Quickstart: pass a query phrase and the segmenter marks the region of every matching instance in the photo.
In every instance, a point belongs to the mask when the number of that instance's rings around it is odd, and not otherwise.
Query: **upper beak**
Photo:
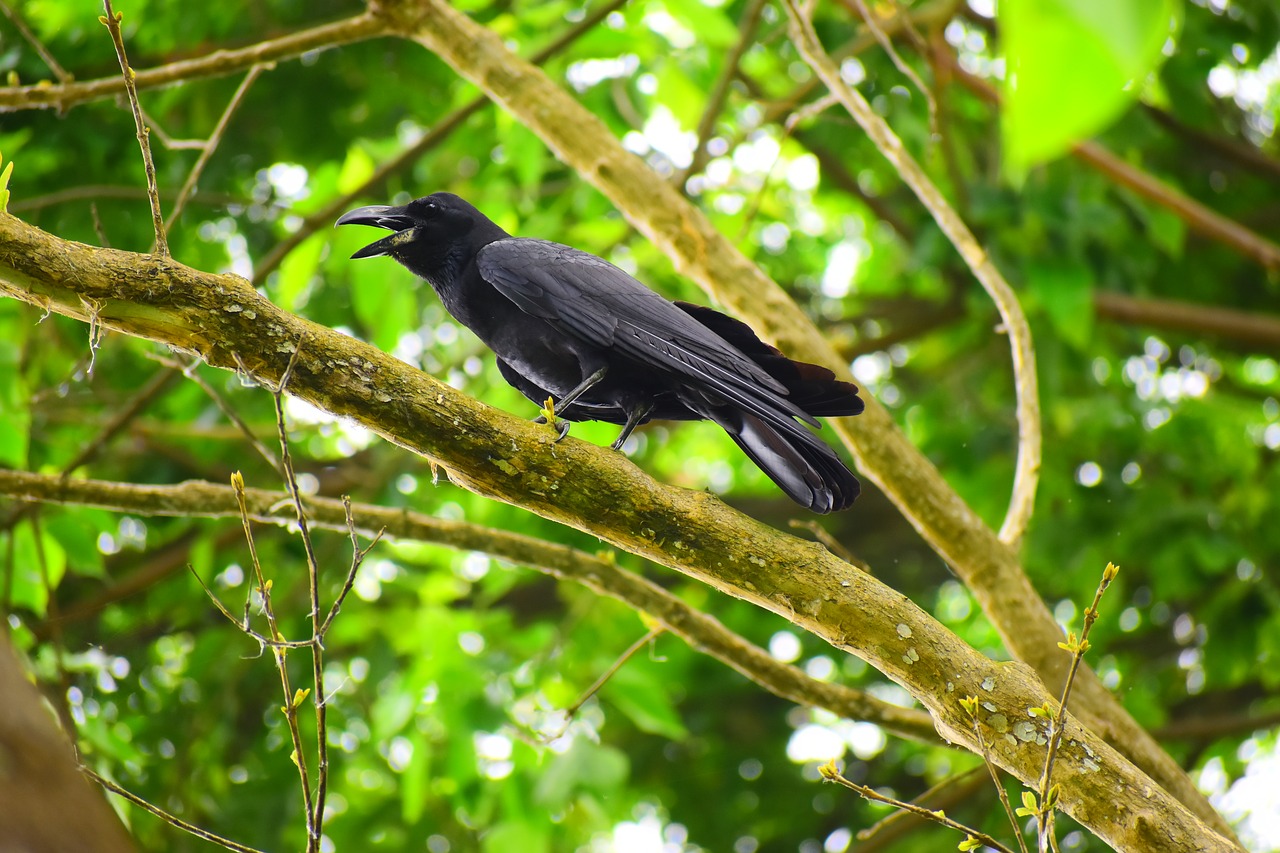
[[[406,215],[404,208],[381,205],[372,205],[352,210],[344,214],[336,221],[335,226],[351,224],[369,225],[388,229],[397,232],[357,251],[350,258],[357,259],[378,256],[387,254],[396,246],[412,238],[412,230],[415,224],[411,218]]]

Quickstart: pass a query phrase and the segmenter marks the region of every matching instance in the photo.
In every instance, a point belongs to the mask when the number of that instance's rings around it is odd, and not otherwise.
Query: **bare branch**
[[[166,230],[160,206],[155,167],[148,140],[149,131],[144,121],[138,99],[134,72],[129,65],[120,25],[124,13],[114,13],[110,0],[103,0],[106,15],[99,19],[110,31],[122,73],[128,98],[133,114],[142,155],[155,236],[155,251],[163,258],[169,256]]]
[[[146,90],[206,78],[229,75],[259,64],[265,65],[299,56],[310,51],[321,50],[385,35],[388,31],[387,24],[376,16],[366,13],[356,16],[232,50],[218,50],[200,57],[134,72],[133,84],[136,90]],[[125,84],[120,75],[91,81],[15,87],[0,87],[0,113],[22,109],[43,108],[69,109],[79,104],[116,96],[125,92]]]
[[[1248,312],[1211,305],[1173,300],[1144,298],[1106,291],[1095,291],[1093,299],[1094,308],[1100,318],[1114,321],[1221,337],[1225,343],[1238,346],[1245,345],[1255,346],[1275,351],[1280,350],[1280,315],[1257,312]]]
[[[851,781],[838,772],[832,763],[821,767],[820,771],[825,779],[851,789],[866,799],[885,804],[962,833],[968,838],[977,840],[987,847],[1005,853],[1014,853],[1009,848],[992,837],[949,818],[941,811],[928,809],[919,805],[883,795],[871,788]]]
[[[673,184],[683,192],[690,176],[699,174],[712,156],[706,147],[714,131],[716,121],[724,106],[732,82],[738,74],[742,57],[753,41],[766,0],[751,0],[742,15],[739,27],[740,37],[724,60],[724,64],[704,107],[696,133],[696,142],[689,167],[679,171],[673,179]]]
[[[905,62],[894,47],[891,38],[881,28],[880,23],[868,8],[865,0],[845,0],[867,27],[898,70],[911,81],[926,101],[930,129],[933,134],[938,134],[938,107],[932,92],[911,66]],[[908,32],[914,33],[909,17],[900,16],[906,23]],[[901,11],[895,4],[893,19],[898,19]]]

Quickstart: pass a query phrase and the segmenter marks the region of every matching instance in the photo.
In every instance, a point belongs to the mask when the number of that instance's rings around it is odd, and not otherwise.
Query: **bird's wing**
[[[617,267],[593,255],[555,243],[525,238],[512,238],[487,244],[477,255],[478,268],[483,278],[527,313],[553,322],[568,334],[595,345],[612,349],[641,363],[682,374],[753,410],[761,404],[761,390],[767,388],[771,414],[781,411],[815,425],[814,419],[786,400],[787,389],[737,349],[688,314]]]

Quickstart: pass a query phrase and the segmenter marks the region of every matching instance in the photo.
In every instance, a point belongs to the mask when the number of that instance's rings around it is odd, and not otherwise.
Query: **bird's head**
[[[340,217],[334,225],[362,224],[384,228],[396,232],[358,250],[351,257],[356,259],[387,255],[403,263],[411,261],[414,255],[425,252],[433,254],[458,241],[468,238],[485,225],[497,228],[474,207],[456,195],[442,192],[420,198],[401,206],[372,205],[351,210]]]

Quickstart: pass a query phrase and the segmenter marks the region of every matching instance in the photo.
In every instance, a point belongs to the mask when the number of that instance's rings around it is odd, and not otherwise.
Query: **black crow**
[[[336,223],[379,226],[396,232],[354,253],[353,259],[388,255],[431,284],[448,312],[495,352],[503,378],[535,403],[554,398],[553,414],[567,421],[600,420],[624,425],[614,448],[619,448],[634,428],[650,420],[710,420],[720,425],[759,467],[793,500],[820,514],[848,507],[859,493],[859,482],[833,450],[804,425],[820,426],[815,416],[851,416],[864,410],[855,385],[837,380],[827,368],[791,360],[760,340],[747,325],[706,307],[668,301],[600,257],[548,241],[513,237],[460,197],[442,191],[398,207],[372,205],[346,212]]]

